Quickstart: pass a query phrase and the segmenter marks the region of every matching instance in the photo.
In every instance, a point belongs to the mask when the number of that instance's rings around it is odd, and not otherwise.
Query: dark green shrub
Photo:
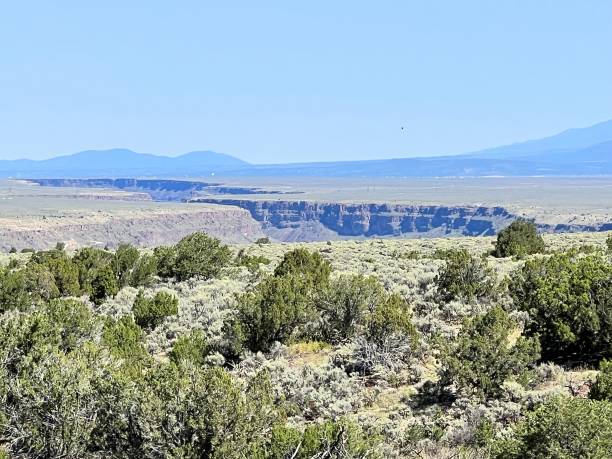
[[[532,254],[545,252],[545,244],[541,236],[537,233],[537,229],[536,225],[530,222],[518,219],[512,223],[498,234],[494,252],[493,253],[495,257],[500,257],[517,256],[521,257]]]
[[[556,254],[548,258],[528,260],[522,268],[514,274],[509,286],[509,291],[517,308],[529,313],[531,321],[528,325],[527,332],[532,335],[539,335],[544,358],[567,358],[576,354],[583,358],[593,355],[610,356],[612,351],[612,266],[600,255],[577,256],[572,254]]]
[[[260,264],[268,265],[270,262],[270,260],[262,256],[256,256],[248,255],[244,249],[241,249],[238,253],[236,257],[235,264],[238,266],[244,266],[252,273],[256,272],[259,268]]]
[[[188,334],[180,336],[174,344],[170,354],[170,360],[177,364],[184,362],[190,362],[198,366],[202,366],[205,364],[205,360],[210,350],[209,346],[203,332],[199,330],[194,330]]]
[[[50,301],[43,311],[45,315],[45,321],[48,321],[49,329],[53,333],[48,333],[44,340],[49,343],[53,343],[65,353],[77,349],[85,342],[91,339],[96,326],[94,317],[90,309],[80,301],[68,299],[59,299]],[[42,331],[46,327],[42,327],[38,330]]]
[[[32,263],[21,269],[11,269],[10,266],[4,269],[0,269],[0,312],[11,309],[26,310],[35,305],[59,297],[60,293],[55,283],[55,278],[46,266],[35,263]]]
[[[598,400],[605,400],[612,403],[612,361],[602,360],[599,366],[599,373],[595,382],[590,391],[589,396],[591,399]]]
[[[612,253],[612,234],[611,234],[607,236],[606,241],[606,248],[608,253]]]
[[[275,269],[274,276],[282,276],[290,274],[299,276],[308,280],[311,284],[320,288],[324,287],[329,281],[329,277],[332,269],[330,264],[317,252],[311,252],[303,248],[299,248],[286,253],[279,265]]]
[[[226,361],[234,362],[238,361],[245,348],[246,338],[242,323],[239,317],[229,317],[224,321],[222,329],[222,340],[215,345],[215,350],[221,354],[222,354]],[[246,316],[242,316],[243,319]]]
[[[143,339],[144,334],[140,326],[136,324],[133,318],[129,316],[124,316],[117,320],[109,319],[105,322],[102,334],[102,342],[110,351],[112,355],[124,361],[129,365],[140,371],[142,364],[149,363],[149,355],[144,345]]]
[[[0,322],[0,360],[2,364],[1,369],[7,365],[18,373],[22,363],[29,361],[37,361],[45,356],[50,352],[55,350],[62,353],[68,353],[78,349],[91,338],[97,327],[97,322],[89,308],[81,302],[74,300],[58,299],[42,305],[34,311],[8,317],[6,321]]]
[[[178,298],[166,292],[157,292],[153,298],[146,298],[141,290],[135,300],[132,310],[135,322],[141,327],[149,329],[153,329],[161,324],[166,317],[178,314]]]
[[[10,259],[7,265],[7,269],[11,270],[19,268],[21,265],[21,264],[20,260],[13,258],[11,259]]]
[[[106,438],[106,450],[114,451],[106,457],[148,457],[147,452],[158,451],[162,453],[160,457],[185,458],[208,458],[213,459],[263,457],[256,455],[258,451],[264,452],[269,440],[269,432],[278,418],[272,404],[272,395],[269,380],[264,372],[250,381],[245,391],[226,370],[218,368],[200,368],[170,364],[161,366],[154,372],[148,373],[138,388],[138,393],[132,398],[136,403],[136,410],[132,402],[113,410],[117,414],[105,418],[116,420],[114,425],[100,431]],[[131,425],[116,423],[122,419],[131,419]]]
[[[302,277],[297,275],[285,275],[283,276],[269,276],[257,285],[252,292],[248,292],[238,298],[239,320],[249,349],[253,351],[267,351],[275,341],[286,343],[295,335],[298,328],[316,319],[313,297],[314,293],[311,288],[311,284]]]
[[[388,338],[399,335],[405,337],[410,341],[412,346],[416,346],[418,339],[417,331],[412,322],[412,313],[406,301],[399,294],[393,294],[389,295],[384,295],[375,306],[374,310],[369,313],[366,319],[364,337],[370,342],[382,346]]]
[[[610,458],[612,451],[612,403],[560,396],[550,400],[539,407],[513,428],[513,436],[494,445],[493,452],[493,457],[508,459],[514,458],[518,459],[555,458],[565,459],[584,458]]]
[[[120,288],[127,286],[129,283],[133,269],[134,269],[139,258],[140,254],[137,248],[129,244],[121,244],[115,252],[113,262],[113,269],[117,278],[117,281]]]
[[[263,238],[259,238],[254,242],[259,245],[270,244],[271,241],[270,240],[268,237],[261,237]]]
[[[35,250],[32,248],[23,248],[21,251],[21,253],[35,253]]]
[[[97,273],[102,267],[111,263],[113,259],[113,254],[107,251],[101,249],[89,247],[85,247],[78,250],[74,255],[72,259],[73,263],[77,266],[80,287],[83,293],[91,294],[92,288],[92,280]]]
[[[321,340],[335,344],[353,337],[363,325],[365,316],[376,309],[376,305],[384,301],[386,294],[382,285],[373,277],[366,277],[359,275],[350,276],[344,275],[332,280],[329,286],[319,297],[317,301],[317,308],[321,316],[320,323]]]
[[[12,270],[4,268],[0,268],[0,313],[12,309],[23,310],[27,309],[40,298],[33,295],[33,292],[29,291],[27,287],[34,287],[34,285],[28,283],[27,277],[24,270]],[[48,292],[50,297],[59,295],[57,288],[53,289],[54,279],[49,272],[46,280],[50,283]]]
[[[439,299],[444,302],[455,300],[472,301],[493,296],[495,292],[494,274],[483,259],[472,257],[465,249],[448,251],[445,256],[445,264],[439,271],[434,281],[437,288]]]
[[[442,355],[442,366],[440,372],[441,385],[446,386],[454,385],[460,392],[474,393],[480,396],[494,396],[499,394],[503,384],[508,378],[520,376],[539,356],[540,349],[537,339],[520,337],[515,342],[511,342],[511,337],[516,331],[518,326],[501,307],[496,306],[483,315],[466,321],[455,342],[445,346]]]
[[[176,258],[174,268],[174,275],[179,282],[196,276],[205,279],[209,279],[218,276],[222,268],[229,266],[231,259],[231,252],[228,246],[224,245],[217,239],[210,237],[203,233],[194,233],[182,239],[176,246]]]
[[[159,246],[154,248],[154,254],[155,262],[157,270],[157,275],[164,279],[168,279],[174,277],[174,271],[176,262],[176,258],[177,254],[174,246],[170,247],[166,246]]]
[[[157,270],[156,258],[153,256],[144,254],[138,259],[130,273],[128,280],[128,284],[133,287],[144,287],[149,286],[153,283]]]
[[[39,264],[45,266],[52,274],[55,280],[55,284],[59,290],[61,296],[75,296],[80,293],[79,274],[78,267],[64,251],[55,249],[55,250],[35,252],[27,264]]]
[[[17,249],[13,246],[12,246],[9,251],[10,254],[14,254],[17,253]]]
[[[109,263],[97,269],[93,274],[91,281],[91,285],[90,300],[95,304],[102,304],[107,297],[113,297],[119,292],[119,287],[114,272]]]
[[[55,282],[55,278],[49,270],[47,266],[36,263],[29,264],[22,270],[24,286],[34,302],[38,300],[49,301],[49,300],[60,297],[60,292]]]

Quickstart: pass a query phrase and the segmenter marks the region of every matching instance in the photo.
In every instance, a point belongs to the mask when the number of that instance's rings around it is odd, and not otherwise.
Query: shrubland
[[[114,251],[86,247],[70,253],[61,245],[50,251],[3,255],[0,271],[0,457],[72,457],[293,458],[608,457],[612,456],[611,345],[610,287],[612,280],[612,262],[605,234],[539,235],[523,221],[494,238],[347,241],[305,244],[277,244],[268,240],[233,248],[199,232],[174,245],[146,250],[123,244]]]

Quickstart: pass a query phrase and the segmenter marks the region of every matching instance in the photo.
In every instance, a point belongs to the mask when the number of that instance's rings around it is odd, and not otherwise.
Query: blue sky
[[[569,127],[583,127],[612,117],[612,2],[607,0],[425,1],[224,1],[31,1],[3,2],[0,25],[0,157],[5,159],[23,157],[42,158],[89,149],[124,147],[146,153],[173,154],[202,149],[231,153],[253,163],[384,158],[459,153],[551,134]]]

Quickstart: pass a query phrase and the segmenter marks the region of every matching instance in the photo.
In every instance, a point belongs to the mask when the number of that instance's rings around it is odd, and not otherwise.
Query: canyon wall
[[[280,240],[315,240],[328,239],[332,236],[341,237],[365,237],[402,236],[406,237],[455,235],[486,236],[494,235],[517,217],[501,207],[435,206],[402,205],[396,204],[358,204],[324,203],[301,201],[267,201],[201,198],[193,201],[235,206],[248,210],[253,218],[262,224],[262,229],[268,234]]]
[[[310,241],[356,237],[437,237],[461,235],[466,236],[493,236],[521,216],[502,207],[410,205],[394,204],[352,204],[299,201],[276,201],[200,198],[194,202],[211,203],[238,207],[248,210],[252,217],[260,223],[264,232],[275,239],[286,241]],[[612,231],[612,224],[582,225],[562,224],[552,225],[545,222],[536,222],[541,232]]]
[[[196,231],[203,231],[228,243],[249,243],[264,235],[259,224],[244,210],[230,207],[214,206],[193,206],[185,205],[185,209],[146,209],[128,212],[105,212],[85,213],[77,218],[70,217],[30,216],[18,219],[12,218],[0,218],[0,250],[7,251],[13,247],[19,250],[26,248],[41,250],[52,248],[58,242],[65,242],[68,248],[73,249],[84,246],[115,247],[121,243],[129,243],[143,247],[171,244]]]
[[[101,196],[106,196],[114,190],[122,190],[111,196],[115,199],[124,194],[132,196],[135,200],[148,198],[155,201],[183,201],[231,206],[230,209],[240,208],[243,213],[238,219],[221,213],[209,219],[202,229],[228,240],[245,242],[253,239],[254,227],[258,228],[257,233],[282,241],[315,241],[347,238],[382,237],[492,236],[518,218],[529,216],[502,206],[434,205],[366,203],[359,204],[282,199],[278,200],[261,197],[232,197],[233,193],[243,195],[269,193],[259,188],[225,186],[221,183],[158,179],[37,179],[29,181],[47,187],[105,188]],[[612,229],[609,217],[589,221],[549,214],[532,215],[541,232],[607,231]],[[172,225],[177,225],[177,233],[184,234],[187,228],[193,228],[190,222],[176,221],[174,217],[169,216],[166,222],[163,217],[156,217],[150,223],[149,235],[143,236],[132,235],[127,225],[126,237],[138,243],[147,243],[154,240],[164,244],[162,236],[155,236],[154,226],[158,226],[160,235],[165,231],[172,236]],[[128,224],[122,222],[110,228],[109,243],[118,240],[122,234],[113,235],[116,229]],[[252,227],[246,233],[249,237],[244,237],[242,230],[233,227],[238,220]],[[91,229],[103,239],[103,228],[94,225]],[[87,237],[84,232],[74,238],[80,241]],[[76,232],[68,227],[68,235]],[[275,194],[288,194],[276,190]]]
[[[225,186],[220,183],[182,180],[154,179],[118,178],[76,179],[66,179],[47,178],[43,179],[28,179],[27,181],[44,187],[85,188],[109,188],[134,192],[140,192],[148,194],[155,201],[183,201],[188,200],[199,194],[215,195],[222,194],[236,195],[277,194],[284,194],[278,191],[264,190],[255,187]]]

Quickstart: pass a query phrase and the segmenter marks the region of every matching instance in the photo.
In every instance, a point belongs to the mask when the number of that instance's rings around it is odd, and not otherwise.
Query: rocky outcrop
[[[318,223],[327,238],[330,230],[339,237],[428,236],[461,235],[478,236],[494,235],[517,217],[501,207],[439,206],[429,206],[390,204],[359,204],[325,203],[302,201],[269,201],[202,198],[194,201],[235,206],[248,210],[253,218],[261,223],[263,230],[283,240],[283,234],[292,234],[291,240],[295,240],[300,228],[305,227],[312,233],[313,223]],[[313,238],[305,234],[303,240],[317,239],[316,232]]]

